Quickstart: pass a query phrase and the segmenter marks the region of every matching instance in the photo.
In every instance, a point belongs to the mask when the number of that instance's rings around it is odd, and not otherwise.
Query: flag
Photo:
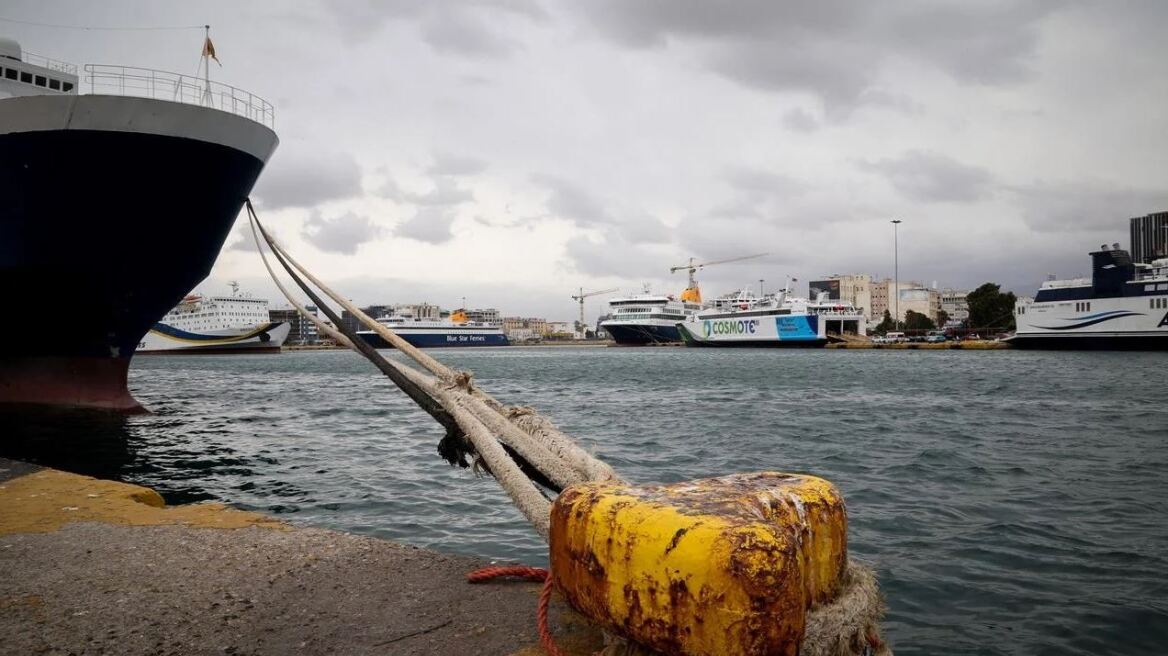
[[[221,62],[218,60],[213,43],[207,35],[203,48],[202,55],[205,58],[210,57],[208,58],[214,59],[221,67]]]

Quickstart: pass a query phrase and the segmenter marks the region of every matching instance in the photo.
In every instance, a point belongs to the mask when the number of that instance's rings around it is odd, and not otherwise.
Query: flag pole
[[[205,37],[202,52],[202,57],[204,69],[204,85],[203,100],[204,104],[208,106],[212,105],[212,97],[209,80],[209,67],[210,55],[209,46],[210,42],[209,35],[209,25],[204,25],[205,33]]]

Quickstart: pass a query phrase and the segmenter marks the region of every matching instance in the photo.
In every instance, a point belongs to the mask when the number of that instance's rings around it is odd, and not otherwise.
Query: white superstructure
[[[270,322],[268,300],[237,295],[237,286],[233,285],[233,294],[229,296],[203,296],[196,294],[189,295],[165,315],[147,334],[138,348],[137,353],[187,351],[191,352],[279,350],[289,333],[291,326],[288,322]]]
[[[677,324],[702,308],[701,304],[676,299],[672,296],[651,294],[648,290],[640,294],[609,299],[610,317],[599,324],[618,344],[637,345],[676,342],[681,340]]]

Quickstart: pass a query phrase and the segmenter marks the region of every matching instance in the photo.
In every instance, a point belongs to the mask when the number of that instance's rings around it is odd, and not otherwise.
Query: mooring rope
[[[473,584],[484,583],[499,578],[513,578],[543,583],[537,608],[537,627],[541,645],[549,656],[567,656],[556,643],[549,627],[548,616],[553,587],[552,577],[547,569],[525,566],[497,566],[478,569],[467,574],[467,581]]]
[[[578,446],[573,439],[560,431],[547,419],[537,415],[521,421],[511,421],[524,414],[535,414],[506,407],[474,384],[469,374],[452,370],[408,342],[358,308],[347,299],[324,284],[275,242],[261,224],[249,199],[246,204],[250,218],[273,252],[277,253],[324,293],[348,311],[362,324],[375,332],[393,346],[446,383],[464,388],[469,394],[481,401],[485,408],[476,403],[471,404],[472,410],[479,418],[494,423],[494,415],[500,415],[522,432],[515,432],[505,428],[495,428],[505,434],[500,436],[505,443],[514,448],[530,461],[544,462],[551,471],[539,468],[561,486],[589,480],[619,480],[613,469]],[[301,312],[312,318],[315,325],[322,323],[299,304],[293,301],[293,305]],[[574,470],[580,475],[573,475],[562,468]],[[534,440],[526,439],[522,433],[530,435]],[[288,273],[296,279],[296,275],[289,269]]]
[[[253,236],[267,270],[290,303],[325,334],[363,355],[446,428],[448,436],[461,440],[463,447],[475,454],[541,536],[547,538],[550,503],[534,482],[558,491],[574,483],[618,478],[610,467],[584,451],[550,422],[526,408],[506,407],[474,386],[470,374],[450,369],[407,342],[357,308],[310,273],[284,250],[265,229],[249,200],[246,205]],[[306,279],[358,319],[424,368],[428,374],[386,359],[342,321],[331,308],[308,284]],[[260,241],[261,237],[284,270],[334,326],[328,326],[294,298],[280,282],[268,262]]]

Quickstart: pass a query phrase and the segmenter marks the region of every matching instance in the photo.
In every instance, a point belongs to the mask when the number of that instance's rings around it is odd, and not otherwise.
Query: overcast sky
[[[819,1],[815,2],[668,0],[410,2],[402,0],[254,3],[58,2],[7,0],[0,18],[94,26],[209,25],[222,65],[212,76],[271,100],[281,143],[254,193],[260,213],[288,250],[357,302],[430,302],[498,307],[506,313],[568,319],[575,315],[574,290],[614,287],[679,292],[685,282],[669,265],[767,251],[766,258],[711,268],[700,276],[707,297],[766,278],[768,288],[790,275],[804,282],[835,272],[893,273],[892,218],[899,218],[900,278],[964,289],[991,280],[1028,295],[1049,272],[1068,277],[1090,271],[1086,252],[1108,242],[1128,246],[1128,217],[1168,209],[1168,2]],[[195,73],[202,31],[78,31],[0,22],[0,33],[17,38],[28,51],[77,63],[115,63]],[[221,292],[233,278],[255,293],[277,298],[254,251],[246,247],[239,221],[202,292]]]

